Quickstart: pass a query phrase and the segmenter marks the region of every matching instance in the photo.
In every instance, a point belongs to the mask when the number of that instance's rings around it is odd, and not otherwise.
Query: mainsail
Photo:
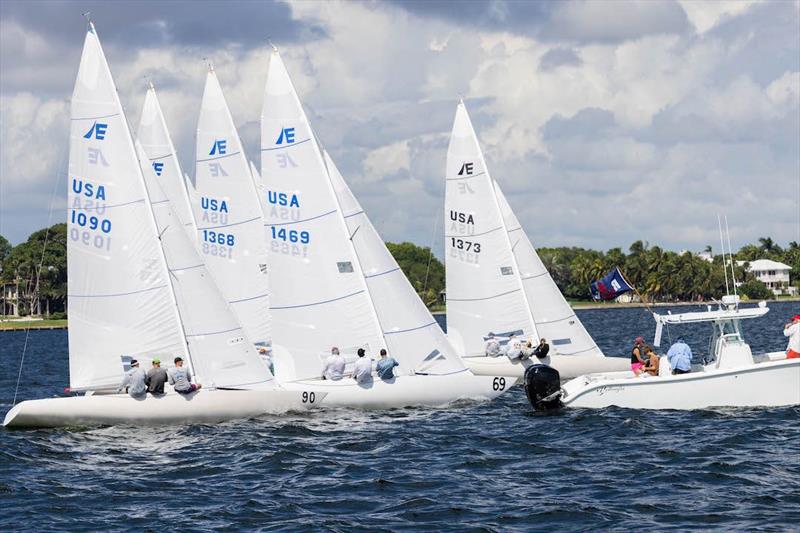
[[[144,176],[182,321],[195,373],[209,384],[219,387],[266,387],[272,378],[217,286],[185,227],[187,219],[191,217],[186,201],[182,174],[153,86],[147,92],[137,139]]]
[[[261,167],[266,197],[266,217],[269,245],[269,269],[272,289],[271,302],[276,377],[282,381],[319,377],[324,359],[332,346],[338,346],[343,353],[352,353],[361,346],[373,353],[383,347],[383,340],[361,272],[320,152],[304,112],[277,50],[272,55],[268,71],[261,122]]]
[[[518,270],[503,220],[495,198],[493,185],[465,106],[459,102],[447,154],[445,198],[445,247],[448,337],[459,353],[467,357],[484,355],[485,336],[491,333],[504,336],[515,334],[538,339],[527,300],[518,276]]]
[[[212,68],[207,75],[197,132],[194,212],[197,228],[198,244],[206,263],[217,281],[221,290],[253,343],[266,344],[270,338],[268,279],[266,273],[267,256],[263,217],[248,162],[215,72]]]
[[[70,384],[73,389],[99,389],[118,385],[123,371],[122,357],[159,356],[164,358],[186,351],[172,291],[133,143],[109,68],[93,25],[89,24],[71,104],[71,122],[68,197],[68,291]]]
[[[551,344],[551,355],[603,355],[566,301],[544,266],[509,205],[498,184],[491,178],[465,106],[462,101],[458,106],[448,153],[446,182],[445,227],[448,339],[467,357],[484,355],[485,338],[490,333],[505,337],[515,334],[537,341],[543,337]]]

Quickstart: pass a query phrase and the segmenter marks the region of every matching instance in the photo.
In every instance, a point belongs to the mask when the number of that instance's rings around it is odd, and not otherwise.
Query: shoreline
[[[22,320],[16,319],[14,320],[0,320],[0,333],[6,331],[45,330],[68,329],[68,321],[64,319],[54,320],[44,319]],[[642,308],[648,307],[640,302],[622,303],[580,302],[570,302],[571,307],[576,310],[599,309]],[[707,304],[709,302],[657,302],[648,305],[652,307],[667,307],[701,305]],[[800,297],[794,297],[769,300],[766,300],[768,305],[773,302],[800,302]],[[438,309],[430,312],[433,316],[446,314],[446,310]],[[741,303],[757,303],[757,300],[748,300]]]

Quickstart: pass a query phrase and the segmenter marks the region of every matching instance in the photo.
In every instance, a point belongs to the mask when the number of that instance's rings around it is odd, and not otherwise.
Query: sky
[[[442,254],[444,171],[449,134],[459,96],[466,102],[489,166],[535,246],[579,246],[597,249],[624,248],[639,239],[670,249],[700,251],[709,243],[718,252],[717,214],[727,214],[734,249],[768,235],[781,245],[800,240],[800,5],[797,1],[575,0],[562,2],[464,1],[236,2],[16,1],[0,1],[0,233],[16,245],[37,229],[65,219],[69,105],[85,31],[83,12],[90,10],[131,124],[137,125],[147,77],[155,83],[184,170],[193,173],[194,137],[208,58],[213,62],[249,157],[258,164],[259,117],[271,41],[279,48],[315,131],[386,241],[411,241]]]

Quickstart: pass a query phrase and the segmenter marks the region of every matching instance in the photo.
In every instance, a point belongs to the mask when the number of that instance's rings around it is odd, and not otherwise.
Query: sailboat
[[[206,263],[219,281],[220,288],[251,339],[259,346],[266,346],[270,341],[269,292],[265,228],[258,196],[250,167],[214,68],[210,67],[207,74],[197,129],[195,177],[195,201],[193,205],[198,242]]]
[[[588,333],[550,276],[510,207],[499,185],[491,178],[463,100],[457,108],[447,156],[445,207],[445,251],[447,302],[447,337],[468,366],[477,374],[515,376],[521,378],[531,360],[513,360],[505,356],[486,356],[486,343],[491,336],[503,343],[516,338],[537,344],[542,337],[550,343],[550,353],[543,361],[555,368],[566,378],[590,372],[629,370],[627,359],[605,356]]]
[[[502,377],[475,376],[465,367],[383,243],[329,157],[323,156],[277,49],[270,59],[261,123],[261,172],[267,199],[265,216],[268,230],[275,375],[284,387],[328,392],[322,404],[367,408],[386,408],[417,405],[443,405],[462,398],[490,399],[504,392],[511,384]],[[320,380],[323,364],[333,346],[338,347],[351,366],[360,347],[373,357],[384,347],[399,363],[395,378],[385,381],[377,377],[363,385],[348,377],[338,381]]]
[[[68,196],[68,288],[70,391],[85,395],[24,401],[11,408],[4,420],[5,427],[46,427],[84,425],[210,422],[304,409],[311,405],[307,394],[275,390],[270,373],[245,340],[241,328],[228,316],[210,315],[214,311],[224,314],[224,305],[212,310],[202,307],[215,300],[202,264],[191,264],[193,245],[154,178],[146,185],[139,158],[103,51],[93,25],[90,21],[72,100]],[[136,358],[145,369],[155,357],[168,361],[178,354],[185,357],[194,375],[207,386],[187,396],[168,389],[166,395],[146,395],[140,398],[115,393],[131,360]],[[166,258],[161,239],[171,244]],[[160,156],[175,153],[170,145]]]

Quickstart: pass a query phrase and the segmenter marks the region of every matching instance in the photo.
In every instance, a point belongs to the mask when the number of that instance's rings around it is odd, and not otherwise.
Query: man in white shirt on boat
[[[188,394],[200,389],[203,385],[191,383],[192,379],[192,375],[190,369],[183,366],[183,358],[177,355],[174,359],[175,367],[169,369],[168,374],[169,384],[173,386],[175,391],[184,394]]]
[[[784,330],[784,335],[789,338],[789,340],[786,351],[787,359],[800,358],[800,315],[795,315],[790,322],[785,325]]]
[[[360,384],[369,384],[372,380],[372,359],[365,357],[365,351],[363,348],[359,348],[357,352],[358,356],[358,360],[355,362],[353,372],[353,378]]]
[[[338,347],[333,347],[331,350],[331,354],[327,359],[323,368],[322,375],[324,379],[335,381],[341,380],[344,374],[346,365],[346,360],[340,353]]]
[[[672,370],[672,374],[683,374],[691,372],[692,357],[693,355],[690,347],[686,344],[682,338],[678,338],[676,342],[668,349],[667,356]]]
[[[117,391],[119,393],[126,390],[131,397],[137,398],[141,398],[146,395],[147,387],[145,382],[146,380],[146,374],[144,370],[139,367],[139,362],[134,358],[130,363],[130,368],[125,374],[122,382]]]

